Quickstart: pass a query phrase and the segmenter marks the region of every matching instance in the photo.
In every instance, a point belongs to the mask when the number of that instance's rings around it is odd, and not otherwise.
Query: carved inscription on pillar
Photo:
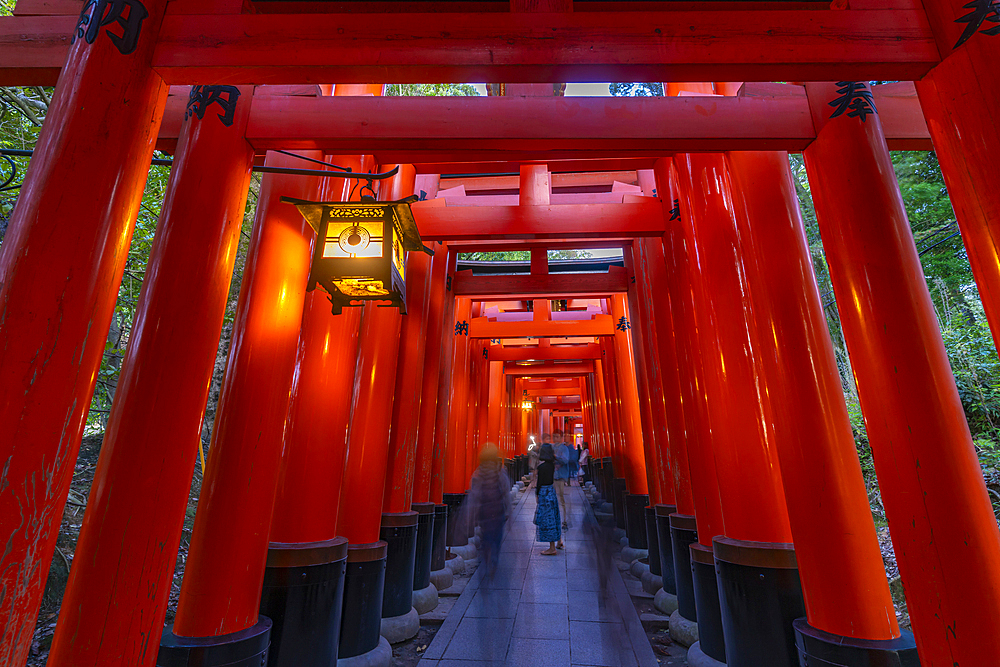
[[[838,89],[838,97],[829,103],[829,106],[836,108],[830,117],[831,119],[839,116],[846,112],[848,117],[857,117],[864,123],[868,115],[877,115],[877,110],[874,104],[873,96],[866,83],[855,81],[842,81],[837,83]]]
[[[232,126],[234,121],[237,102],[241,94],[237,86],[225,85],[214,85],[210,86],[192,86],[185,114],[185,121],[193,114],[201,121],[209,106],[216,103],[223,111],[217,115],[224,126]]]
[[[97,38],[101,28],[114,25],[121,29],[121,34],[117,34],[110,28],[105,31],[112,43],[125,56],[136,50],[143,22],[150,14],[140,0],[86,0],[78,21],[71,43],[81,38],[89,44],[93,44]]]
[[[963,9],[971,10],[954,21],[958,23],[965,23],[966,25],[961,35],[953,48],[957,48],[969,39],[978,31],[983,34],[993,36],[1000,34],[1000,0],[973,0],[963,5]],[[990,27],[982,28],[984,23],[994,24]]]

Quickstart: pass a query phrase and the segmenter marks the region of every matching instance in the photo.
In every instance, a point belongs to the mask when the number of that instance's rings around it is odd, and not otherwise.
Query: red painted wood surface
[[[996,619],[1000,618],[1000,536],[937,321],[877,116],[868,116],[864,123],[845,114],[826,123],[805,156],[828,263],[855,375],[880,486],[922,664],[987,664],[1000,654],[1000,635],[996,631]],[[810,86],[810,98],[823,110],[836,95],[834,84]]]
[[[366,15],[311,15],[167,16],[153,64],[169,83],[206,79],[223,83],[269,83],[398,81],[403,83],[487,81],[526,82],[567,81],[705,81],[729,77],[744,80],[914,80],[938,61],[938,53],[922,11],[893,9],[864,11],[835,10],[691,12],[519,13],[380,15],[376,21]]]
[[[593,372],[593,364],[589,362],[584,362],[572,364],[566,363],[519,365],[514,362],[506,362],[503,367],[506,374],[522,377],[537,377],[572,376]],[[551,395],[546,392],[540,395]]]
[[[446,280],[448,265],[448,249],[446,245],[433,244],[435,252],[432,262],[429,288],[424,369],[421,390],[421,399],[415,463],[413,502],[441,502],[431,500],[431,488],[434,454],[437,441],[444,438],[444,433],[437,431],[437,421],[439,385],[442,362],[442,348],[447,321],[446,300]]]
[[[758,341],[748,276],[750,269],[743,261],[745,252],[737,231],[729,169],[723,154],[691,154],[677,158],[682,179],[691,174],[691,206],[687,213],[693,219],[694,239],[701,266],[700,279],[695,286],[697,322],[712,449],[727,537],[747,541],[788,543],[792,541],[772,427],[773,419],[766,381],[759,372],[759,360],[753,356],[763,342]]]
[[[648,493],[643,432],[638,390],[636,364],[633,349],[632,328],[626,324],[628,328],[616,326],[613,337],[618,365],[617,376],[618,376],[624,435],[623,461],[625,466],[623,471],[629,493],[634,494],[644,494]],[[627,318],[629,310],[625,295],[615,295],[611,298],[612,308],[612,318],[616,324]]]
[[[442,332],[444,340],[451,343],[444,348],[451,353],[450,376],[445,380],[448,393],[449,414],[447,424],[447,440],[444,470],[444,492],[449,493],[462,493],[466,491],[468,481],[465,477],[468,429],[468,410],[470,387],[470,366],[469,362],[471,342],[471,336],[461,330],[462,325],[468,323],[471,332],[472,308],[472,301],[465,297],[454,298],[454,313],[450,327],[446,327]]]
[[[886,640],[899,635],[866,490],[862,476],[833,347],[828,330],[787,155],[783,153],[731,153],[729,157],[737,202],[744,262],[759,267],[750,273],[756,322],[766,323],[773,343],[756,347],[762,364],[772,405],[782,408],[773,412],[775,423],[774,435],[808,620],[811,626],[836,635]]]
[[[450,420],[450,399],[454,343],[452,337],[454,329],[456,300],[447,288],[448,282],[454,278],[457,256],[450,248],[447,252],[447,265],[445,282],[446,288],[442,313],[440,336],[440,356],[439,375],[437,383],[438,393],[435,420],[435,431],[431,480],[431,502],[442,504],[446,480],[449,454]]]
[[[69,666],[121,661],[136,665],[152,666],[165,616],[210,385],[216,358],[250,178],[253,151],[243,138],[253,88],[243,87],[231,127],[224,125],[214,113],[201,120],[194,115],[186,122],[164,203],[101,450],[48,663]]]
[[[1000,149],[1000,94],[995,86],[983,84],[994,79],[997,54],[995,41],[986,35],[974,35],[967,43],[947,58],[917,85],[923,110],[927,118],[935,149],[982,301],[995,341],[1000,341],[1000,194],[996,186],[996,158]]]
[[[534,275],[473,276],[460,271],[453,284],[455,294],[478,299],[497,297],[514,300],[527,300],[541,298],[558,299],[570,297],[582,298],[605,297],[613,293],[623,293],[627,291],[627,277],[621,267],[612,267],[607,273],[552,273]]]
[[[501,338],[542,337],[611,336],[614,332],[613,324],[609,315],[596,315],[590,320],[575,320],[507,322],[488,321],[486,317],[471,320],[469,336],[475,338]]]
[[[431,257],[419,251],[410,251],[406,258],[407,313],[402,322],[400,337],[400,357],[397,367],[397,373],[392,412],[392,425],[383,510],[394,513],[410,511],[414,485],[414,472],[421,404],[427,338],[430,279],[431,275]]]
[[[665,165],[658,165],[657,178],[658,191],[664,187],[661,176],[667,176],[666,189],[679,200],[679,218],[676,222],[677,226],[664,236],[667,277],[671,298],[672,320],[675,324],[677,361],[683,406],[689,470],[699,543],[711,549],[714,536],[725,534],[725,530],[708,411],[705,373],[699,327],[698,302],[693,295],[702,279],[703,265],[695,240],[695,226],[699,223],[692,214],[695,201],[702,196],[693,165],[682,155],[674,158],[676,171],[664,175]]]
[[[65,67],[55,94],[0,251],[0,334],[4,342],[0,360],[0,419],[4,436],[0,442],[0,533],[5,544],[0,560],[0,665],[22,665],[27,659],[92,394],[101,362],[167,90],[150,66],[154,38],[166,2],[148,2],[149,17],[134,52],[124,56],[103,33],[91,45],[83,38],[67,51],[65,47],[76,20],[56,22],[62,29],[60,55],[43,56],[51,74]],[[30,19],[8,17],[3,19],[23,30],[0,46],[4,65],[20,66],[38,58],[31,41]],[[130,104],[117,104],[124,96]]]
[[[283,446],[283,435],[299,337],[313,232],[294,206],[279,202],[281,195],[318,200],[321,187],[320,178],[269,174],[262,181],[251,244],[248,252],[219,405],[173,630],[180,636],[215,636],[245,629],[257,622],[270,527]],[[294,157],[270,153],[268,165],[298,167],[302,161]],[[318,159],[323,155],[315,153],[308,156]]]
[[[327,293],[321,287],[306,295],[302,317],[287,421],[284,433],[284,449],[269,538],[270,542],[298,543],[329,540],[336,536],[348,443],[351,403],[349,399],[355,378],[361,312],[360,308],[345,308],[340,315],[333,315]],[[335,179],[326,179],[317,199],[325,201],[350,201],[352,182]],[[326,156],[326,160],[361,171],[374,167],[373,161],[362,156]],[[360,199],[355,191],[354,200]]]
[[[341,495],[341,511],[338,519],[337,534],[346,537],[350,544],[369,544],[379,541],[389,443],[391,414],[400,340],[401,316],[397,308],[379,307],[373,302],[367,302],[363,307],[357,367],[353,392],[348,452]]]
[[[657,236],[663,234],[663,223],[659,216],[659,203],[652,199],[648,202],[615,204],[554,205],[495,207],[491,209],[429,205],[418,202],[411,208],[423,240],[494,240],[502,238],[527,239],[566,239],[581,238]]]
[[[600,359],[600,350],[597,344],[592,343],[583,345],[527,346],[520,347],[514,346],[491,345],[489,349],[489,360],[494,361],[508,361],[551,360],[557,359],[566,360]]]

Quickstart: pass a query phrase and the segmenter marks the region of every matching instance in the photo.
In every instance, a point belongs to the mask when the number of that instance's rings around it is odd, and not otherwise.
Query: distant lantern
[[[521,408],[524,410],[530,410],[534,408],[534,403],[530,399],[527,394],[527,390],[524,390],[522,398]]]
[[[312,265],[307,289],[311,291],[319,284],[329,293],[334,314],[339,314],[344,306],[358,306],[365,301],[388,301],[405,315],[405,252],[420,251],[433,255],[433,251],[423,245],[409,205],[418,198],[414,195],[398,201],[379,202],[366,197],[359,202],[313,202],[284,197],[280,201],[294,204],[317,233]]]

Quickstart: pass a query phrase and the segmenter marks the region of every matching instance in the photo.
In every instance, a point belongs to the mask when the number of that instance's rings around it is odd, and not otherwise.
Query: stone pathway
[[[613,563],[610,547],[593,522],[586,520],[591,510],[580,488],[575,486],[568,489],[571,498],[570,527],[564,534],[565,550],[556,556],[539,555],[548,545],[535,542],[534,510],[535,498],[533,489],[520,495],[506,533],[496,574],[492,581],[484,581],[485,567],[478,568],[425,652],[419,667],[454,667],[494,665],[560,667],[575,665],[611,667],[655,667],[657,661],[617,568]]]

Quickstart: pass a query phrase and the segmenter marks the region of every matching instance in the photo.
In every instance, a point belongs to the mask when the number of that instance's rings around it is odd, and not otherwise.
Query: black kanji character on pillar
[[[616,325],[616,329],[623,332],[629,330],[631,326],[626,317],[622,316]]]
[[[838,88],[837,93],[841,96],[828,104],[837,107],[829,118],[834,118],[849,110],[848,117],[859,117],[864,123],[868,114],[877,114],[872,95],[864,82],[852,81],[843,81],[837,83]]]
[[[488,359],[488,349],[489,348],[485,347],[483,349],[483,355],[484,359]]]
[[[469,332],[469,323],[464,320],[462,321],[457,321],[455,324],[455,328],[454,335],[464,335],[468,336]]]
[[[240,91],[236,86],[226,85],[214,85],[210,86],[192,86],[185,114],[185,121],[193,114],[201,120],[210,104],[216,103],[223,109],[223,113],[219,113],[218,116],[224,126],[231,126],[234,121],[237,101],[240,95]]]
[[[963,5],[963,9],[973,10],[968,13],[956,19],[955,23],[967,23],[966,27],[953,48],[957,48],[969,39],[977,30],[983,34],[994,36],[1000,34],[1000,2],[996,0],[973,0]],[[987,21],[998,25],[980,30],[983,23]]]
[[[122,29],[122,35],[116,35],[110,29],[105,31],[115,47],[125,56],[136,50],[143,21],[150,15],[140,0],[86,0],[78,21],[71,43],[81,38],[93,45],[102,27],[116,24]]]
[[[670,216],[669,220],[671,221],[680,219],[679,199],[675,198],[673,201],[673,206],[670,210]]]

